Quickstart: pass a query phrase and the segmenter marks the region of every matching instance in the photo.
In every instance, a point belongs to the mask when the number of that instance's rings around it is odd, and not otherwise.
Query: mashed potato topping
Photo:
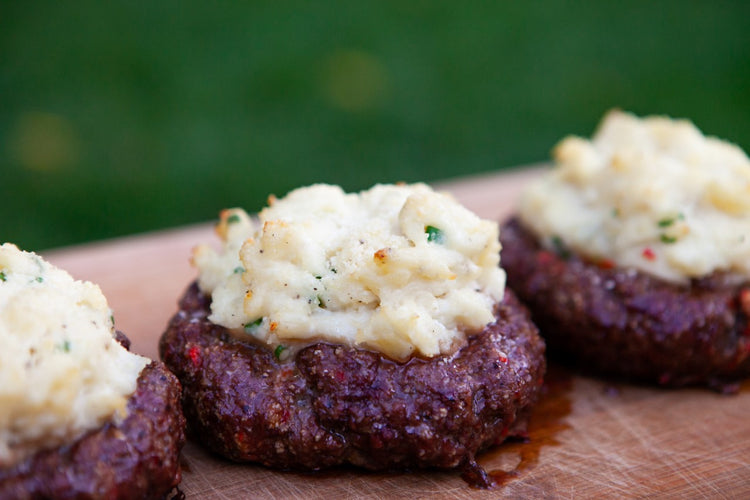
[[[363,345],[400,360],[414,354],[432,356],[451,351],[464,340],[465,332],[478,331],[493,320],[493,305],[502,299],[506,274],[499,266],[498,224],[478,218],[447,195],[435,192],[424,184],[406,185],[379,185],[358,194],[346,194],[338,186],[320,185],[297,189],[260,212],[258,224],[240,209],[224,210],[217,231],[225,243],[221,254],[206,246],[197,247],[192,260],[200,271],[199,286],[213,297],[210,320],[244,337],[251,336],[272,346],[277,354],[295,341],[325,340],[350,345]]]
[[[120,419],[126,415],[127,398],[135,391],[138,374],[150,360],[126,351],[113,337],[114,329],[111,312],[99,288],[88,282],[76,281],[65,271],[55,268],[35,254],[21,251],[14,245],[7,243],[0,246],[0,376],[0,466],[12,464],[39,449],[58,446],[71,440],[111,419]]]
[[[745,279],[750,277],[750,160],[740,148],[715,138],[705,137],[691,122],[663,117],[639,118],[619,111],[612,111],[606,116],[591,141],[571,136],[560,142],[554,150],[555,166],[552,171],[530,187],[523,195],[520,207],[521,220],[551,247],[562,246],[601,263],[636,268],[672,282],[683,282],[718,271],[727,271]]]

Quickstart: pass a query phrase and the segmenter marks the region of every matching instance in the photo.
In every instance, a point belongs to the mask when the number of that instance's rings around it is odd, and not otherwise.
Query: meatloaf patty
[[[108,423],[98,430],[91,431],[68,445],[38,452],[17,464],[0,470],[0,499],[129,499],[164,498],[177,486],[181,479],[179,456],[184,440],[184,419],[180,406],[180,384],[162,363],[154,361],[145,367],[139,375],[136,392],[129,399],[127,416],[119,425]]]
[[[281,469],[316,470],[347,463],[373,470],[400,470],[414,468],[463,468],[468,476],[476,472],[475,453],[523,431],[530,407],[537,398],[545,369],[544,345],[526,311],[509,291],[495,310],[497,320],[452,355],[397,363],[374,351],[320,342],[305,347],[281,362],[269,348],[230,336],[224,328],[208,321],[210,301],[194,284],[189,287],[160,342],[161,357],[183,384],[183,404],[189,431],[205,446],[232,460],[254,462]]]
[[[702,279],[694,279],[687,286],[669,283],[633,269],[613,267],[610,262],[594,263],[563,250],[554,253],[541,247],[536,237],[514,217],[501,230],[502,258],[510,286],[527,306],[547,343],[550,358],[561,360],[589,372],[668,386],[705,385],[726,391],[737,390],[736,380],[750,376],[750,283],[738,284],[727,275],[717,273]]]

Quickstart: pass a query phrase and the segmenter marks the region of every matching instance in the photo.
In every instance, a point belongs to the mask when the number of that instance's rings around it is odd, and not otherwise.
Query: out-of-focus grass
[[[269,193],[281,195],[297,185],[329,181],[354,191],[378,182],[435,180],[545,160],[555,142],[568,133],[590,134],[604,111],[616,106],[642,114],[665,114],[691,118],[704,132],[730,139],[748,150],[750,141],[750,3],[725,1],[605,2],[393,2],[309,2],[65,1],[0,2],[0,239],[34,250],[211,219],[226,205],[259,210]]]

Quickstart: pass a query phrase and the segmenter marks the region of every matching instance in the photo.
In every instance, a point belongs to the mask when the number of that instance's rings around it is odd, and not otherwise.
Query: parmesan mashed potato
[[[112,314],[99,288],[94,284],[75,280],[66,272],[51,265],[35,254],[21,251],[13,244],[6,243],[0,246],[0,392],[0,467],[12,464],[40,449],[58,446],[70,441],[112,419],[122,419],[126,414],[127,398],[135,391],[138,375],[150,360],[128,352],[115,340]]]
[[[493,306],[503,298],[505,273],[499,266],[498,224],[481,219],[447,195],[435,192],[425,184],[406,185],[378,185],[360,193],[345,194],[338,186],[318,185],[298,189],[279,200],[272,197],[268,207],[261,211],[257,222],[240,209],[223,210],[217,231],[224,244],[220,253],[205,245],[195,248],[193,262],[200,272],[198,282],[202,291],[212,296],[210,320],[241,336],[254,338],[271,346],[277,354],[295,343],[322,340],[348,345],[363,345],[395,359],[405,359],[413,354],[429,357],[450,352],[464,342],[466,333],[478,331],[494,320]]]
[[[715,138],[706,137],[689,121],[657,117],[639,118],[620,111],[612,111],[604,119],[591,140],[569,137],[560,142],[554,150],[555,168],[524,192],[519,211],[520,219],[550,247],[562,245],[592,260],[619,266],[635,268],[672,282],[682,283],[718,271],[729,272],[741,279],[750,278],[750,160],[739,147]]]

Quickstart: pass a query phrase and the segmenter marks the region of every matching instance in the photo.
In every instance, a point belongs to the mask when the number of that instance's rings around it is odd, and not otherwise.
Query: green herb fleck
[[[664,218],[666,219],[662,219],[657,222],[658,227],[662,228],[667,227],[673,224],[675,220],[674,218]]]
[[[673,236],[665,235],[667,234],[662,234],[660,237],[661,242],[665,243],[666,244],[672,244],[676,242],[677,238]]]
[[[263,318],[261,317],[252,322],[248,323],[244,325],[244,328],[247,333],[250,333],[261,325]]]
[[[316,274],[315,279],[320,280],[322,279],[322,276],[321,275],[317,275]]]
[[[553,235],[551,239],[552,246],[555,253],[564,259],[568,258],[570,256],[570,252],[561,237],[557,235]]]
[[[240,217],[239,215],[235,213],[228,216],[226,220],[227,223],[230,224],[236,223],[240,221]]]
[[[34,279],[38,282],[41,283],[43,282],[43,277],[40,276]]]
[[[110,315],[110,321],[113,326],[115,323],[114,316],[112,315]]]
[[[427,238],[428,242],[434,242],[440,244],[444,243],[445,238],[442,230],[436,227],[429,225],[425,226],[425,233],[427,234]]]
[[[60,350],[67,353],[70,352],[71,348],[71,343],[69,340],[65,340],[58,346]]]
[[[289,349],[287,347],[281,344],[280,344],[275,348],[274,353],[274,355],[277,360],[281,360],[281,354],[287,349]]]
[[[238,266],[234,268],[233,273],[236,274],[240,274],[245,272],[245,268],[241,266]]]
[[[0,281],[6,282],[7,280],[7,276],[4,271],[0,271]]]
[[[307,301],[308,301],[309,304],[313,304],[324,309],[325,309],[325,305],[323,301],[322,297],[319,293],[317,295],[309,297]]]
[[[668,217],[661,219],[657,222],[658,227],[663,228],[668,227],[675,223],[678,220],[683,220],[685,216],[681,213],[680,213],[675,217]]]

